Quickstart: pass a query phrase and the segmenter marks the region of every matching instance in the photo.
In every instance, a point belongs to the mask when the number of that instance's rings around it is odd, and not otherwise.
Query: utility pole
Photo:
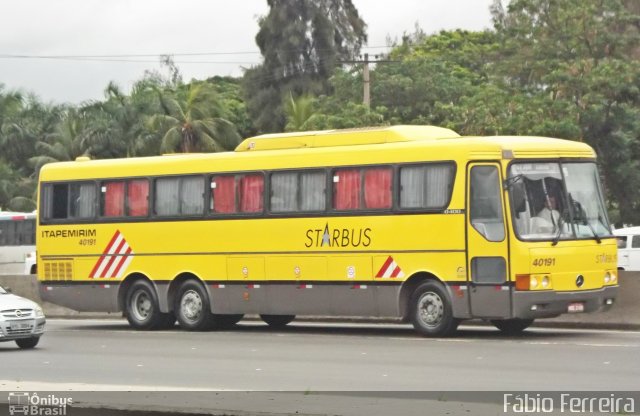
[[[370,106],[370,87],[369,64],[369,57],[368,53],[364,53],[363,80],[364,87],[363,96],[363,103],[368,109]]]
[[[340,64],[363,64],[363,104],[369,108],[371,104],[370,87],[371,82],[370,77],[369,64],[373,63],[374,64],[387,63],[400,62],[391,60],[379,59],[379,55],[374,56],[375,60],[371,61],[369,59],[369,54],[365,52],[363,60],[347,60],[339,61]]]

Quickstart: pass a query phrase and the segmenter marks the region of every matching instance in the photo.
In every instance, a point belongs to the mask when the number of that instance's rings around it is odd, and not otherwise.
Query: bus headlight
[[[617,281],[617,273],[616,271],[612,271],[610,274],[610,282],[612,283],[616,283]]]
[[[604,276],[604,282],[605,284],[609,284],[611,280],[611,273],[610,273],[607,271]]]
[[[542,279],[541,282],[542,289],[543,288],[548,288],[550,284],[550,282],[549,277],[545,275]]]
[[[538,285],[538,280],[535,276],[531,276],[530,281],[530,287],[531,289],[535,289]]]

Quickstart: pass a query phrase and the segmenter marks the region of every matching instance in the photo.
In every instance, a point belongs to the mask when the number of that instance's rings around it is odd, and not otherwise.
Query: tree
[[[149,127],[158,129],[163,135],[161,148],[162,152],[205,152],[229,150],[240,142],[240,138],[233,124],[220,116],[223,111],[214,89],[209,83],[193,81],[188,87],[178,88],[177,91],[155,88],[156,94],[163,112],[159,114],[152,115],[148,120]]]
[[[564,120],[573,121],[576,128],[574,138],[589,143],[598,153],[612,210],[619,213],[618,223],[640,223],[640,172],[638,168],[640,128],[638,121],[640,98],[640,71],[637,54],[640,38],[638,9],[633,3],[622,0],[512,0],[505,11],[497,1],[493,7],[496,30],[504,46],[504,58],[499,72],[507,83],[532,98],[529,102],[562,109]]]
[[[265,132],[283,130],[285,123],[285,118],[282,104],[289,92],[295,97],[307,94],[318,95],[328,93],[330,88],[328,81],[339,61],[351,59],[356,56],[366,37],[366,25],[359,15],[351,0],[299,0],[294,2],[287,0],[267,0],[270,10],[268,14],[259,20],[260,29],[256,37],[256,42],[260,49],[264,59],[263,64],[246,71],[244,79],[244,90],[248,109],[258,130]]]

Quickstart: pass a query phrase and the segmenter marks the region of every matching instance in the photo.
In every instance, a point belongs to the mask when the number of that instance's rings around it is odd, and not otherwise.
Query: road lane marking
[[[97,391],[247,391],[243,390],[218,388],[204,388],[179,386],[143,385],[115,384],[101,384],[85,383],[63,382],[50,382],[17,380],[0,380],[0,391]]]

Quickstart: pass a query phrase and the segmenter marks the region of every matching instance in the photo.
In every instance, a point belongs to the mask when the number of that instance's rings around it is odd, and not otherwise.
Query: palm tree
[[[233,123],[219,116],[223,113],[219,100],[212,85],[206,82],[192,82],[187,88],[181,87],[175,92],[165,88],[154,87],[162,110],[162,114],[155,114],[148,119],[148,126],[161,132],[162,136],[161,151],[166,152],[180,152],[184,153],[199,152],[213,152],[232,149],[239,143],[240,137]]]
[[[37,142],[35,146],[37,154],[29,159],[30,166],[34,167],[36,179],[38,177],[41,167],[48,163],[54,162],[75,160],[78,156],[88,155],[88,149],[84,150],[82,147],[82,135],[86,128],[86,121],[78,111],[74,108],[69,108],[64,117],[58,124],[54,133],[44,139]]]
[[[302,95],[295,99],[294,98],[291,90],[285,104],[285,113],[287,120],[285,131],[301,131],[306,130],[306,124],[314,114],[313,105],[313,96],[309,95]]]

